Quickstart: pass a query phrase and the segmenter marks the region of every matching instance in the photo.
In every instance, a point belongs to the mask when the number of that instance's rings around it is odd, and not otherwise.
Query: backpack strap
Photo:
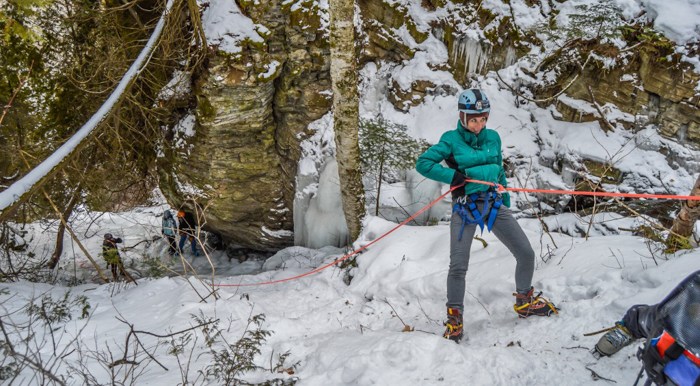
[[[665,330],[659,337],[653,339],[649,339],[646,345],[640,348],[637,354],[637,358],[643,362],[646,371],[650,380],[657,384],[663,385],[667,383],[667,378],[664,372],[664,369],[668,363],[677,359],[684,354],[685,349],[671,337]],[[673,342],[663,350],[659,346],[659,342],[666,341],[670,338]],[[700,386],[699,382],[696,379],[695,386]]]
[[[664,351],[664,359],[668,359],[669,362],[678,359],[685,351],[685,350],[681,345],[674,341],[674,343]]]

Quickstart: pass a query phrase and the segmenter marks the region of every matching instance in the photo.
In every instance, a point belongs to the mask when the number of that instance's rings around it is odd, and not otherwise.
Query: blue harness
[[[494,186],[485,192],[478,192],[463,196],[459,198],[453,208],[453,212],[456,212],[462,219],[462,224],[459,235],[459,240],[461,240],[464,228],[467,224],[478,224],[483,234],[486,218],[486,228],[490,232],[497,216],[498,211],[502,204],[502,199],[501,194],[496,191]],[[484,211],[480,213],[475,202],[482,197],[485,198]]]

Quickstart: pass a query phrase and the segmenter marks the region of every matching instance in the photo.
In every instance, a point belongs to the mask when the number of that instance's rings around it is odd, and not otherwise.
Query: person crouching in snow
[[[459,342],[463,335],[463,302],[465,291],[465,281],[470,255],[470,247],[478,225],[483,232],[484,225],[494,233],[516,258],[515,282],[517,290],[514,309],[521,318],[532,316],[548,316],[557,312],[555,307],[545,299],[534,294],[534,289],[531,285],[534,269],[534,252],[526,236],[510,211],[510,199],[507,193],[497,193],[493,186],[476,183],[464,183],[468,178],[507,186],[502,162],[501,141],[498,132],[485,128],[490,112],[490,104],[483,90],[473,89],[461,93],[458,103],[459,118],[456,129],[444,133],[438,142],[417,159],[416,170],[425,177],[457,187],[452,193],[453,211],[450,228],[450,262],[447,280],[447,328],[443,337]],[[448,168],[441,165],[441,161],[446,161]]]
[[[696,271],[684,280],[660,303],[651,305],[641,304],[630,307],[624,317],[599,340],[594,349],[601,356],[612,356],[638,339],[647,339],[647,343],[638,350],[637,356],[643,363],[643,369],[647,375],[647,385],[654,383],[659,385],[692,386],[700,385],[700,271]],[[640,370],[638,381],[642,374]]]

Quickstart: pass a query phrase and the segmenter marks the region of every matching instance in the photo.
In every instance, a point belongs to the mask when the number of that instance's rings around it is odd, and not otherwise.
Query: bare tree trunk
[[[357,239],[361,230],[361,221],[365,214],[364,192],[360,165],[359,144],[359,112],[357,82],[357,68],[354,44],[354,0],[331,0],[329,4],[330,20],[331,70],[335,140],[337,149],[337,158],[343,208],[351,239]]]
[[[382,181],[384,158],[381,159],[378,177],[378,184],[376,201],[376,205],[375,216],[379,217],[380,196]]]
[[[82,251],[93,265],[102,279],[106,282],[109,282],[106,276],[102,270],[79,240],[73,231],[68,225],[63,215],[60,211],[55,205],[53,201],[48,194],[42,186],[42,192],[54,210],[58,215],[64,227],[68,231],[75,242]]]
[[[54,269],[59,262],[63,249],[63,243],[65,231],[65,227],[62,221],[59,224],[58,232],[56,240],[56,245],[54,253],[49,263],[49,268]],[[71,215],[75,206],[78,201],[79,191],[76,189],[69,201],[62,215],[66,222],[67,222]]]
[[[691,247],[687,239],[692,235],[695,223],[700,217],[700,200],[687,200],[682,202],[680,211],[678,215],[674,220],[670,233],[666,241],[667,246],[669,251],[674,251],[680,249],[686,249]],[[691,191],[690,196],[700,196],[700,175]]]

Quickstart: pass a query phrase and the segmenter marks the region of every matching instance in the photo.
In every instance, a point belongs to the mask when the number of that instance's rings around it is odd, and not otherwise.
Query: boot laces
[[[538,292],[535,296],[533,288],[527,294],[523,294],[513,293],[516,297],[516,303],[514,306],[515,311],[519,313],[527,312],[531,309],[539,308],[545,306],[549,307],[554,314],[558,314],[558,309],[551,303],[545,298],[541,296],[543,291]]]
[[[451,336],[461,335],[463,324],[463,319],[461,313],[457,310],[448,310],[448,316],[445,325],[447,329],[444,335],[447,338]]]
[[[618,323],[616,323],[616,327],[608,332],[605,337],[607,341],[611,344],[616,348],[620,348],[626,346],[633,339],[625,327]]]

